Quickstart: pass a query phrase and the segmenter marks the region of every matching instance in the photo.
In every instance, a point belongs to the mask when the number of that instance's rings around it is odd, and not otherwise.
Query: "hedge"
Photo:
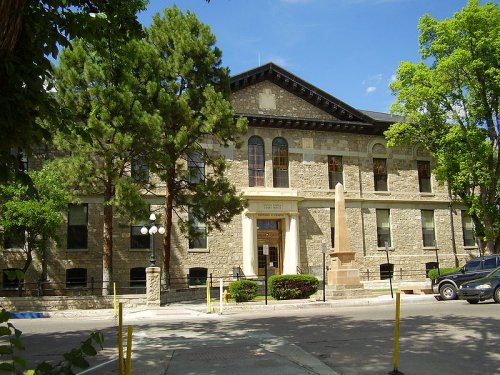
[[[453,267],[455,268],[439,268],[439,275],[438,273],[438,269],[431,269],[428,274],[428,277],[432,280],[436,279],[439,276],[455,272],[457,272],[461,269],[457,267]]]
[[[240,280],[238,281],[234,281],[229,284],[229,289],[231,298],[234,298],[236,302],[247,302],[253,300],[257,296],[258,286],[258,282],[251,280]]]
[[[268,287],[269,293],[275,300],[296,299],[301,299],[310,297],[310,296],[318,291],[319,281],[315,276],[306,274],[301,274],[299,275],[277,275],[271,276],[268,280]]]

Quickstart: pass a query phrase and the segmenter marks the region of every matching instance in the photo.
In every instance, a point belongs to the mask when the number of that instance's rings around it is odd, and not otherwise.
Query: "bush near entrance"
[[[318,291],[319,281],[314,275],[302,274],[300,275],[277,275],[271,276],[268,280],[269,294],[274,298],[278,300],[293,299],[301,299],[310,297],[310,296]]]
[[[258,286],[258,282],[251,280],[238,280],[240,281],[235,281],[229,284],[230,296],[235,299],[236,302],[247,302],[253,300],[257,296]]]
[[[456,267],[452,268],[439,268],[439,272],[438,274],[438,269],[433,269],[429,271],[428,277],[432,280],[436,279],[439,275],[440,276],[451,273],[456,272],[460,270],[460,268]]]

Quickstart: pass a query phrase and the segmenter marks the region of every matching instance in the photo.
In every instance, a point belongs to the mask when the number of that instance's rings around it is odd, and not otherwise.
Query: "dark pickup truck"
[[[500,254],[495,254],[472,259],[465,264],[458,272],[450,273],[442,276],[438,276],[436,279],[432,280],[432,288],[434,293],[440,295],[442,300],[450,300],[457,299],[457,291],[461,284],[468,281],[481,278],[485,276],[494,269],[500,266]]]

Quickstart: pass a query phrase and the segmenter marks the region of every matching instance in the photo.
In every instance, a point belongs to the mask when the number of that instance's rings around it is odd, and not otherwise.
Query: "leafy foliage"
[[[392,125],[385,134],[391,146],[418,142],[437,159],[436,178],[441,182],[447,182],[454,196],[466,205],[475,225],[476,235],[481,241],[480,247],[493,252],[500,252],[500,127],[499,123],[500,99],[500,11],[498,4],[488,3],[480,6],[477,0],[470,0],[465,8],[449,19],[439,21],[426,14],[419,21],[421,54],[421,63],[402,62],[397,73],[397,80],[390,85],[397,98],[391,110],[405,117],[406,121]]]
[[[258,283],[253,280],[239,280],[230,283],[229,286],[230,296],[235,299],[236,302],[247,302],[253,300],[257,296],[258,288]]]
[[[33,145],[50,138],[50,132],[44,128],[38,120],[49,118],[64,128],[66,124],[59,122],[62,114],[51,93],[52,87],[53,67],[50,60],[56,58],[60,47],[68,47],[70,39],[78,37],[87,40],[93,40],[102,36],[104,30],[109,30],[109,24],[116,25],[107,35],[111,39],[115,39],[140,35],[142,28],[135,16],[137,12],[145,8],[146,0],[110,0],[106,1],[80,0],[32,0],[28,1],[6,0],[0,3],[0,87],[0,167],[0,182],[5,182],[19,172],[15,158],[11,153],[12,148],[23,148],[29,153]]]
[[[58,231],[63,222],[62,211],[66,209],[70,196],[65,188],[57,171],[53,169],[48,163],[41,171],[30,171],[29,175],[33,183],[28,185],[20,181],[5,185],[0,185],[0,223],[5,233],[19,233],[24,234],[25,242],[24,251],[26,255],[26,260],[22,271],[26,272],[32,262],[32,252],[36,250],[42,250],[48,240],[58,240]]]
[[[124,2],[124,18],[106,16],[107,21],[103,26],[99,37],[91,39],[76,39],[60,55],[59,66],[55,72],[56,102],[66,110],[64,120],[66,125],[63,130],[58,129],[57,123],[50,122],[50,126],[56,130],[55,145],[60,150],[66,152],[68,156],[57,161],[66,175],[68,181],[79,194],[94,194],[102,196],[104,200],[103,248],[103,294],[108,294],[112,280],[113,214],[125,214],[131,217],[143,216],[147,209],[139,191],[142,186],[132,179],[130,175],[132,161],[140,157],[148,144],[151,133],[149,124],[155,121],[155,115],[144,110],[141,94],[144,88],[139,73],[136,68],[137,60],[143,56],[140,43],[133,39],[136,22],[137,2]],[[122,1],[115,6],[122,6]]]
[[[0,372],[7,372],[18,375],[26,374],[31,375],[60,375],[62,374],[71,375],[75,374],[74,368],[84,369],[90,367],[86,357],[95,356],[99,349],[103,349],[104,339],[102,333],[98,332],[91,333],[89,338],[82,342],[80,346],[71,350],[63,355],[64,359],[55,365],[45,362],[38,364],[34,370],[29,370],[25,371],[26,365],[26,361],[21,354],[25,349],[21,339],[22,332],[9,322],[10,313],[3,308],[0,312],[0,336],[3,340],[3,344],[0,347]]]
[[[238,138],[246,129],[246,120],[240,119],[235,120],[235,113],[229,101],[229,70],[221,66],[221,52],[215,45],[215,38],[208,26],[201,23],[192,12],[183,13],[176,7],[165,9],[163,15],[155,15],[151,27],[146,30],[147,38],[141,42],[142,55],[137,60],[136,71],[143,85],[140,89],[140,94],[152,117],[150,122],[151,142],[144,155],[149,161],[150,168],[165,184],[164,224],[165,230],[162,281],[166,286],[170,265],[172,219],[175,213],[179,219],[181,229],[192,236],[197,234],[196,223],[205,223],[208,230],[220,229],[222,224],[230,221],[234,215],[242,211],[245,202],[225,176],[227,165],[219,150],[231,144],[237,144]],[[197,153],[201,156],[200,178],[195,181],[191,180],[187,164],[193,163],[192,156]],[[214,150],[210,152],[203,147],[209,142]],[[192,221],[185,220],[188,206]]]
[[[456,272],[457,272],[461,269],[458,267],[454,267],[450,268],[439,268],[439,272],[437,268],[435,269],[431,269],[428,274],[428,278],[429,278],[432,280],[436,279],[439,275],[440,276]]]
[[[319,281],[314,275],[301,274],[299,275],[274,275],[269,278],[268,282],[269,294],[274,298],[278,300],[295,299],[301,299],[310,297],[313,294],[317,292],[319,285]]]

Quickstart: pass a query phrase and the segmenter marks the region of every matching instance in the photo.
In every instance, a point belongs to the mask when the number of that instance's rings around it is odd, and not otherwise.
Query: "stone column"
[[[257,269],[258,265],[257,260],[257,256],[256,241],[257,237],[256,226],[256,222],[255,218],[248,215],[244,211],[242,219],[242,226],[243,254],[243,272],[244,276],[249,277],[253,277],[257,275]]]
[[[283,271],[284,274],[297,274],[297,268],[299,264],[299,244],[298,221],[298,214],[291,214],[286,220],[285,246],[284,250]]]
[[[160,306],[160,267],[146,267],[146,294],[147,306]]]

